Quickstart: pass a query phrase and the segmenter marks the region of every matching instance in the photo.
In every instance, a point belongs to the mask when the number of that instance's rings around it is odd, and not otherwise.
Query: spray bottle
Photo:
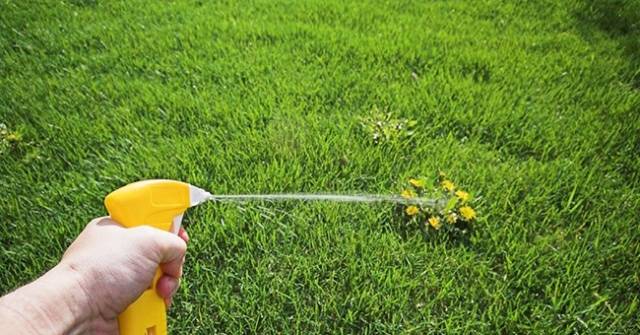
[[[170,180],[146,180],[127,185],[109,194],[105,199],[105,205],[112,219],[121,225],[128,228],[145,225],[174,233],[179,231],[184,211],[188,208],[199,204],[211,198],[211,194],[204,190],[182,182]],[[158,268],[148,289],[121,314],[118,318],[120,335],[167,335],[167,328],[166,307],[164,301],[156,292],[156,284],[162,273]]]

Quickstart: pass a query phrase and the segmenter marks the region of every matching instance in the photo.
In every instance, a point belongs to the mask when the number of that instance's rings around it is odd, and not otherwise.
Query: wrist
[[[18,326],[14,329],[16,334],[84,334],[88,328],[88,323],[91,318],[92,314],[87,294],[78,285],[80,279],[74,271],[62,266],[56,266],[37,280],[13,292],[0,300],[0,309],[7,314],[6,318],[11,331],[11,324]]]
[[[46,279],[45,285],[48,285],[52,290],[57,292],[52,294],[54,303],[54,309],[58,309],[56,316],[63,324],[67,326],[65,334],[84,334],[89,327],[90,320],[95,317],[95,312],[86,287],[84,278],[81,274],[70,267],[60,263],[45,275]],[[64,314],[67,316],[60,316]]]

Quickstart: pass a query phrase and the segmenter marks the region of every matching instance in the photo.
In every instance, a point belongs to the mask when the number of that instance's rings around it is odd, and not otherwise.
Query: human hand
[[[58,265],[36,280],[0,298],[0,329],[9,334],[90,334],[113,335],[119,334],[117,316],[150,286],[156,270],[159,266],[163,273],[155,288],[169,307],[173,295],[178,288],[189,235],[181,229],[178,236],[150,227],[123,228],[108,217],[94,219],[69,247]]]
[[[77,273],[77,285],[87,297],[88,304],[85,309],[91,314],[86,317],[89,333],[117,334],[117,316],[144,291],[148,288],[153,279],[156,270],[159,265],[163,273],[155,287],[159,295],[165,299],[165,303],[170,306],[173,296],[179,285],[189,235],[183,229],[176,235],[146,226],[131,228],[123,228],[108,217],[92,220],[66,251],[58,267]]]
[[[0,299],[0,329],[11,334],[91,334],[118,335],[118,315],[150,286],[156,270],[159,266],[163,273],[155,288],[169,307],[173,295],[178,288],[189,235],[181,229],[178,236],[146,226],[123,228],[108,217],[94,219],[69,247],[58,265],[33,282],[18,289]]]

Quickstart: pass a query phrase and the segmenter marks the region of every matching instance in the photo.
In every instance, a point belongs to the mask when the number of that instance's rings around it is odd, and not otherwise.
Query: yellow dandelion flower
[[[470,195],[469,193],[462,190],[459,190],[455,192],[455,194],[458,198],[459,199],[464,203],[470,200]]]
[[[11,142],[19,142],[21,139],[21,135],[17,133],[10,133],[5,137],[6,141]]]
[[[456,219],[457,219],[457,215],[455,213],[451,213],[447,215],[446,219],[447,223],[451,224],[455,223]]]
[[[428,220],[428,222],[433,228],[437,230],[438,229],[441,227],[441,223],[439,218],[437,217],[430,217]]]
[[[419,209],[417,206],[411,205],[412,206],[408,206],[405,210],[406,214],[410,216],[413,216],[418,214],[420,210]]]
[[[408,180],[410,181],[409,182],[413,187],[418,188],[424,188],[425,186],[425,181],[422,179],[417,179],[412,178]]]
[[[460,214],[465,220],[470,221],[476,218],[476,213],[474,209],[472,207],[468,206],[461,206],[459,210]]]
[[[447,191],[453,191],[455,188],[455,186],[453,182],[449,180],[443,180],[441,183],[442,187]]]
[[[406,199],[410,199],[415,197],[416,195],[414,191],[409,189],[406,189],[401,192],[401,197],[405,198]]]

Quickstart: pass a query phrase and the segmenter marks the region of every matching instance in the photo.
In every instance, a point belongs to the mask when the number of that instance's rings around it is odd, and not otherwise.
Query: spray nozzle
[[[194,186],[193,185],[189,185],[190,202],[190,206],[195,206],[200,204],[208,200],[212,199],[212,194],[205,190]]]

